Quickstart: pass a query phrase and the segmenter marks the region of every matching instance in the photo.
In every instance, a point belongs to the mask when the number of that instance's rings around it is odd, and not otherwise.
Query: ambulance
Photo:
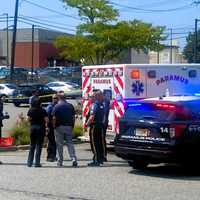
[[[112,135],[117,133],[119,129],[118,119],[123,116],[125,110],[126,102],[128,101],[153,97],[163,96],[192,95],[200,93],[200,64],[115,64],[111,65],[107,65],[87,66],[82,67],[82,88],[83,110],[83,127],[86,121],[86,117],[89,111],[91,104],[90,96],[93,91],[100,90],[110,99],[111,103],[109,118],[108,135]]]

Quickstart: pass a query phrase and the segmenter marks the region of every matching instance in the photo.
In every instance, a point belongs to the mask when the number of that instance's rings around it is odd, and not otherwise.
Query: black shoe
[[[53,162],[56,161],[52,158],[49,158],[48,157],[47,162]]]
[[[35,164],[35,166],[36,168],[41,167],[43,166],[40,164]]]
[[[75,167],[79,166],[78,165],[78,162],[76,160],[72,162],[72,166]]]
[[[92,163],[88,163],[88,166],[92,167],[96,167],[100,166],[100,163],[95,161],[90,162]]]
[[[103,162],[108,162],[107,157],[104,157]]]

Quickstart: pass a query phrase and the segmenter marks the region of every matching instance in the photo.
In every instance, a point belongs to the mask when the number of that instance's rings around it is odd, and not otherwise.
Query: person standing
[[[0,140],[2,137],[2,133],[3,121],[4,117],[3,110],[3,99],[4,98],[0,97]]]
[[[73,105],[69,103],[65,100],[65,96],[63,92],[58,92],[58,97],[59,101],[58,101],[57,105],[54,106],[52,114],[53,115],[53,119],[56,142],[57,149],[58,155],[58,161],[57,166],[61,167],[63,164],[63,148],[64,140],[66,140],[66,142],[68,150],[69,155],[72,161],[72,166],[76,167],[78,164],[74,146],[72,139],[72,131],[74,127],[75,121],[75,111]]]
[[[31,108],[32,106],[32,105],[35,100],[39,100],[39,94],[38,90],[34,89],[32,92],[32,95],[29,99],[29,104]]]
[[[109,120],[110,105],[110,101],[108,97],[109,96],[104,95],[104,102],[103,100],[104,109],[105,113],[104,111],[103,127],[103,139],[104,155],[104,161],[107,162],[107,147],[106,138],[106,134],[108,126]]]
[[[27,114],[28,118],[30,122],[30,148],[28,157],[27,164],[28,167],[32,167],[34,158],[34,153],[35,155],[35,167],[41,167],[40,160],[42,149],[42,147],[45,135],[45,129],[48,128],[48,118],[46,110],[41,107],[41,105],[40,101],[36,99],[36,100],[32,102],[32,106],[29,110]]]
[[[58,97],[55,93],[52,97],[52,102],[51,104],[47,106],[46,110],[48,115],[49,120],[48,127],[48,132],[47,136],[48,138],[47,155],[47,161],[52,162],[56,161],[56,144],[54,131],[53,122],[53,117],[52,112],[54,107],[58,102]]]
[[[97,91],[95,94],[95,102],[92,103],[92,105],[90,115],[88,121],[86,122],[86,126],[90,126],[90,139],[92,151],[94,155],[93,154],[93,159],[91,163],[88,163],[88,166],[100,166],[104,161],[104,156],[103,137],[103,121],[105,112],[103,102],[103,94],[101,91]]]

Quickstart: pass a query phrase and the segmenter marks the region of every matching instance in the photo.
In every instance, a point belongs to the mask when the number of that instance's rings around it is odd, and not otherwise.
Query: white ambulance
[[[134,99],[140,99],[159,96],[170,95],[192,95],[196,93],[200,92],[200,64],[119,64],[113,65],[83,66],[82,70],[82,80],[83,114],[83,125],[85,124],[86,116],[88,112],[91,105],[90,96],[92,92],[96,90],[100,90],[111,99],[112,105],[110,110],[108,132],[114,134],[118,131],[118,118],[123,116],[125,108],[126,101],[130,101]]]

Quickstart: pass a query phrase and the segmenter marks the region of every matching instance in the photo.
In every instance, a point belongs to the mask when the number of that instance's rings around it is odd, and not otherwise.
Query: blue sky
[[[183,47],[185,43],[185,37],[189,31],[193,31],[195,18],[200,18],[200,6],[191,5],[192,0],[127,0],[112,0],[113,6],[120,10],[120,20],[129,20],[138,19],[146,22],[151,23],[156,26],[164,26],[168,29],[171,28],[173,29],[173,38],[177,38],[176,40],[181,47]],[[19,16],[23,17],[17,27],[31,27],[31,24],[35,24],[46,27],[48,24],[48,28],[49,28],[66,32],[73,33],[75,29],[76,25],[80,23],[80,20],[76,19],[78,18],[76,10],[69,8],[65,10],[64,5],[60,0],[20,0]],[[1,0],[0,15],[7,12],[10,16],[14,16],[14,15],[15,0]],[[0,24],[0,28],[5,28],[6,25],[1,18]],[[49,9],[49,10],[41,8],[32,4],[34,3]],[[9,24],[11,25],[14,23],[10,20]],[[58,12],[58,13],[51,11],[53,10]],[[169,32],[168,30],[165,32]]]

